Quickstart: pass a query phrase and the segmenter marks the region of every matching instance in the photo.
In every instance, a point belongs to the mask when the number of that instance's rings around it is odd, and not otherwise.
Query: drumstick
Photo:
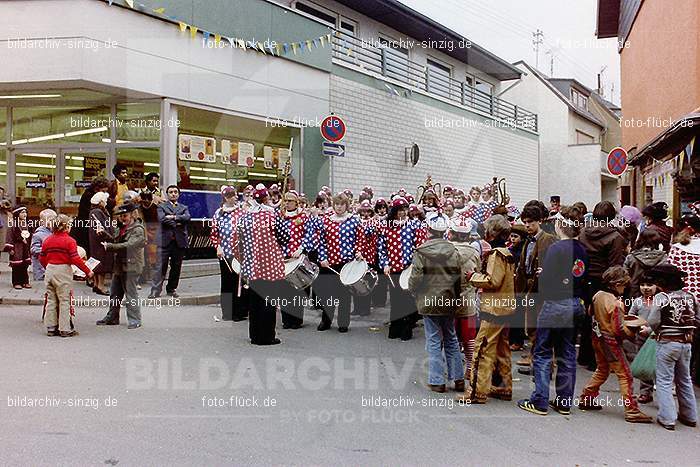
[[[339,276],[342,275],[334,269],[330,267],[327,268],[329,269],[335,273]]]
[[[225,263],[231,273],[233,274],[233,271],[231,266],[228,261],[225,257],[222,257],[223,262]]]
[[[395,288],[396,287],[393,281],[393,280],[390,275],[387,275],[388,278],[392,286],[393,287]]]

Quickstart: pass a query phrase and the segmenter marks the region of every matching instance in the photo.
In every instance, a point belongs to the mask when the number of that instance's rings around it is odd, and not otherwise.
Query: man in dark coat
[[[160,224],[160,233],[157,237],[158,243],[158,252],[160,259],[160,269],[156,270],[149,298],[159,297],[162,291],[163,283],[170,261],[170,271],[166,288],[167,295],[178,297],[176,290],[179,283],[181,268],[185,250],[188,246],[188,238],[187,227],[191,218],[188,206],[178,203],[180,191],[176,185],[170,185],[166,191],[169,200],[158,205],[158,220]]]

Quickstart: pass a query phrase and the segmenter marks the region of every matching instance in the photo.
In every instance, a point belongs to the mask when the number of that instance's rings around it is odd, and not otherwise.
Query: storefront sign
[[[213,138],[190,135],[181,134],[178,136],[179,158],[180,160],[207,162],[212,163],[216,162],[215,150],[216,146],[216,140]]]
[[[239,157],[238,164],[252,168],[255,162],[254,153],[254,146],[252,143],[238,142],[238,151]]]
[[[83,161],[83,178],[86,180],[94,179],[96,177],[100,176],[104,177],[106,168],[106,161],[104,157],[98,157],[84,156]]]
[[[45,181],[26,181],[26,188],[37,188],[46,189],[47,187],[47,182]]]
[[[236,178],[240,179],[249,177],[248,176],[248,168],[246,167],[237,167],[233,168],[229,168],[227,172],[227,176],[231,178]]]
[[[77,188],[87,188],[91,186],[92,182],[88,180],[79,180],[74,182],[74,187]]]

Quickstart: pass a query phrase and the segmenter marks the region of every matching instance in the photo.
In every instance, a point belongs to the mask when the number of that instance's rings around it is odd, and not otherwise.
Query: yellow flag
[[[282,52],[282,44],[278,44],[276,45],[277,55],[280,56],[281,56]]]
[[[214,35],[215,39],[215,43],[218,45],[221,41],[221,36],[220,34],[216,34]]]
[[[154,13],[161,14],[161,15],[165,13],[165,9],[164,7],[160,7],[152,10]]]
[[[320,42],[323,48],[324,47],[325,49],[325,36],[321,36],[323,37],[320,37]]]
[[[294,55],[297,55],[297,49],[296,51],[297,45],[296,43],[293,43],[291,44]]]
[[[181,32],[185,32],[187,29],[188,25],[186,23],[182,22],[178,22],[179,26]]]
[[[310,40],[306,40],[306,44],[308,49],[311,50],[312,48],[312,41]]]
[[[191,38],[193,39],[195,38],[198,31],[198,28],[194,26],[190,26],[190,30]]]
[[[134,0],[125,0],[125,1],[128,5],[129,7],[133,9],[134,7]]]

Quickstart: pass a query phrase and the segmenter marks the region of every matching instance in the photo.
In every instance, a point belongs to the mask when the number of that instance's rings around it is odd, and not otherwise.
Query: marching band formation
[[[428,231],[426,219],[438,215],[449,221],[449,235],[469,243],[480,253],[485,253],[488,247],[479,234],[480,226],[495,212],[514,220],[519,214],[505,193],[505,182],[470,187],[468,198],[462,190],[434,184],[429,176],[425,185],[418,188],[418,200],[402,188],[388,198],[375,198],[371,187],[365,186],[357,198],[348,189],[334,195],[324,186],[310,205],[305,195],[292,190],[282,193],[278,186],[247,186],[239,195],[234,187],[222,186],[222,205],[213,216],[211,238],[220,261],[221,273],[222,314],[224,320],[240,321],[249,317],[251,343],[259,345],[272,345],[280,343],[275,334],[275,311],[279,305],[284,329],[299,329],[303,323],[305,305],[322,310],[318,331],[330,330],[335,317],[339,333],[348,332],[352,315],[368,316],[372,307],[385,307],[388,294],[390,306],[389,339],[409,340],[419,318],[415,300],[408,287],[414,253],[426,240]]]

